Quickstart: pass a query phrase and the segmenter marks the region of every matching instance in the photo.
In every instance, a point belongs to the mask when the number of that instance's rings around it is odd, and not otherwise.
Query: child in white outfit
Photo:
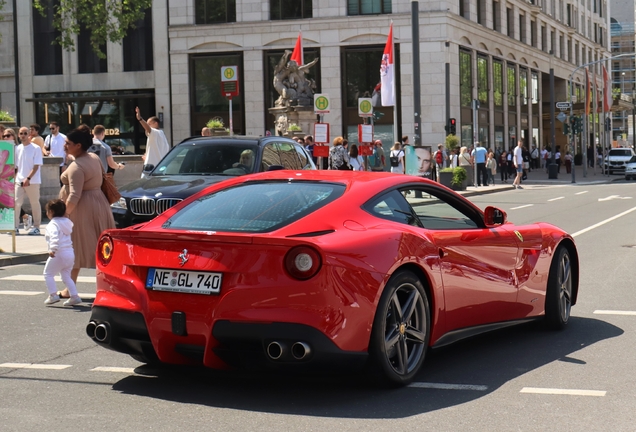
[[[75,257],[71,237],[73,226],[73,222],[67,217],[65,217],[66,207],[65,202],[59,199],[55,199],[48,202],[45,208],[47,216],[51,221],[47,224],[45,237],[48,244],[49,257],[44,268],[44,276],[49,295],[44,304],[50,305],[60,301],[54,277],[59,273],[63,282],[68,289],[71,297],[63,303],[66,307],[81,303],[82,301],[77,292],[76,286],[71,277],[71,273],[74,263]]]

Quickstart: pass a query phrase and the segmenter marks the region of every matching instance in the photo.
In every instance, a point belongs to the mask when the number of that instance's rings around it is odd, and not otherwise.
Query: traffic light
[[[451,118],[449,119],[449,123],[448,130],[449,134],[455,135],[456,133],[456,120],[455,118]]]

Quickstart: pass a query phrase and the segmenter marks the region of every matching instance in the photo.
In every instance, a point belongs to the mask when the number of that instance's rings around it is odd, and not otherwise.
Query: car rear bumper
[[[273,322],[265,323],[245,323],[220,320],[215,322],[212,329],[212,336],[216,343],[206,343],[204,338],[199,339],[200,344],[188,339],[188,317],[183,314],[172,315],[172,334],[167,334],[162,337],[161,358],[165,363],[203,365],[215,368],[235,367],[239,368],[260,369],[327,370],[336,366],[340,368],[355,368],[364,365],[367,359],[367,352],[344,351],[336,346],[325,334],[310,326],[302,324]],[[88,327],[87,332],[96,343],[106,348],[127,354],[142,357],[150,361],[158,361],[159,357],[152,344],[143,315],[138,312],[129,312],[94,305]],[[101,325],[103,330],[96,339],[95,328]],[[272,346],[276,349],[272,353]]]

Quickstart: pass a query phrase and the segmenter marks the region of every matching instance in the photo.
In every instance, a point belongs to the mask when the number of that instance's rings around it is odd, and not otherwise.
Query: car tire
[[[380,299],[375,315],[369,347],[369,351],[372,370],[381,384],[392,386],[403,386],[411,382],[423,364],[430,337],[430,309],[427,295],[419,278],[410,271],[400,271],[392,276],[385,288]]]
[[[547,286],[545,305],[545,323],[548,328],[554,330],[559,330],[564,328],[568,323],[570,316],[573,295],[572,264],[569,251],[562,246],[557,249],[552,261],[550,268]]]

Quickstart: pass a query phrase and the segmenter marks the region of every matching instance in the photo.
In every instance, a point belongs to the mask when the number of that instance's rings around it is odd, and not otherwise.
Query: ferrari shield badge
[[[521,242],[523,242],[523,237],[521,233],[520,232],[515,230],[516,231],[514,231],[516,235]]]
[[[187,249],[184,249],[181,254],[178,255],[178,257],[180,261],[180,266],[183,266],[189,259],[189,257]]]

